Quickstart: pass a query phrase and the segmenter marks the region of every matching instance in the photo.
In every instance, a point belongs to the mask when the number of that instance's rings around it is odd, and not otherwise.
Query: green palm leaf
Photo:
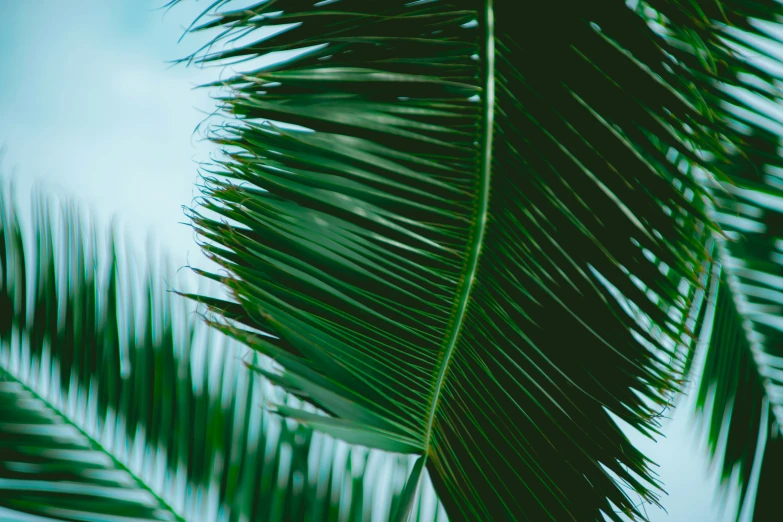
[[[0,193],[0,375],[0,498],[1,518],[26,520],[22,513],[58,520],[123,522],[132,520],[247,521],[362,521],[384,519],[401,502],[406,460],[352,448],[290,422],[283,422],[261,409],[265,401],[282,401],[297,405],[267,383],[252,378],[244,363],[258,366],[257,356],[245,357],[239,346],[205,327],[196,327],[183,299],[164,290],[164,269],[136,270],[130,252],[120,256],[113,241],[104,244],[71,205],[59,211],[44,198],[35,199],[33,218],[27,223],[4,191]],[[415,505],[423,521],[436,520],[437,502],[431,492]],[[375,475],[365,478],[364,469]]]
[[[111,459],[102,447],[76,427],[30,389],[6,372],[0,369],[0,448],[2,452],[0,463],[0,506],[13,509],[15,513],[35,514],[57,520],[97,520],[111,521],[146,520],[178,520],[172,509],[152,493],[146,485],[137,483],[136,478],[120,463]],[[3,512],[4,520],[15,520],[13,515]]]
[[[720,264],[716,266],[710,301],[713,327],[706,333],[706,358],[697,398],[697,407],[705,417],[710,453],[720,464],[723,484],[738,476],[740,500],[736,516],[762,521],[777,519],[777,488],[780,483],[781,431],[782,412],[780,347],[783,311],[780,290],[782,272],[780,250],[783,186],[781,182],[780,127],[773,119],[783,92],[779,88],[780,39],[770,22],[777,22],[782,11],[779,2],[749,2],[725,2],[703,5],[711,24],[668,24],[667,36],[673,40],[676,56],[693,69],[703,68],[705,56],[711,61],[699,78],[701,101],[714,109],[716,128],[733,136],[730,161],[720,166],[721,178],[702,177],[702,182],[713,197],[714,218],[724,232],[717,239],[716,253]],[[750,486],[756,482],[757,495]]]
[[[744,133],[729,125],[715,81],[728,56],[720,28],[726,19],[739,29],[751,30],[750,17],[773,18],[779,10],[772,3],[650,2],[629,7],[620,2],[541,2],[522,5],[498,1],[341,1],[271,0],[233,11],[215,1],[215,17],[198,28],[217,32],[211,44],[190,58],[204,63],[231,64],[232,75],[221,82],[220,101],[230,121],[215,128],[213,138],[227,153],[205,176],[204,203],[190,214],[204,241],[203,248],[229,275],[202,274],[225,283],[233,299],[209,301],[219,327],[281,365],[266,376],[329,413],[328,418],[281,406],[278,412],[353,443],[420,456],[452,520],[619,520],[618,511],[639,519],[638,501],[656,501],[656,485],[645,458],[627,440],[616,419],[648,434],[655,433],[657,416],[689,364],[692,334],[699,330],[712,231],[703,172],[727,181]]]
[[[728,237],[719,241],[722,265],[720,278],[716,285],[714,325],[707,347],[706,359],[697,397],[697,406],[706,416],[710,452],[720,463],[723,482],[727,484],[737,470],[741,494],[738,519],[744,510],[755,511],[754,520],[771,520],[777,512],[777,487],[781,479],[779,461],[783,398],[779,390],[783,383],[780,344],[783,339],[783,299],[779,289],[783,274],[780,254],[781,224],[783,215],[783,191],[777,173],[782,164],[778,154],[779,136],[771,133],[765,124],[747,120],[743,123],[748,134],[742,149],[744,156],[732,173],[732,184],[722,184],[716,191],[716,218]],[[759,493],[755,496],[749,487],[756,480]]]

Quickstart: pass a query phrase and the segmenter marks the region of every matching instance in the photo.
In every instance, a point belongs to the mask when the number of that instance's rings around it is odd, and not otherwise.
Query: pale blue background
[[[187,2],[164,15],[158,8],[164,0],[0,0],[0,143],[6,151],[0,167],[6,175],[12,171],[19,187],[19,197],[24,201],[32,184],[41,183],[49,193],[79,199],[105,224],[116,215],[121,226],[142,248],[150,234],[168,250],[176,267],[201,258],[189,228],[179,223],[184,220],[181,208],[196,196],[197,161],[207,160],[211,149],[193,130],[214,107],[206,91],[192,89],[195,84],[215,79],[220,71],[168,66],[166,62],[183,56],[196,47],[199,39],[188,37],[179,46],[176,42],[204,2]],[[671,422],[665,424],[666,439],[655,444],[640,437],[633,438],[660,465],[659,474],[670,495],[662,500],[667,512],[647,508],[654,522],[716,522],[728,519],[734,503],[729,498],[727,514],[720,515],[721,498],[714,473],[708,472],[702,435],[698,433],[691,414],[692,406],[686,399]]]

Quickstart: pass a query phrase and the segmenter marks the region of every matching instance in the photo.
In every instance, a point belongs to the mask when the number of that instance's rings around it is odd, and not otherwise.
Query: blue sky
[[[192,89],[195,84],[215,79],[220,71],[170,66],[167,62],[184,56],[199,43],[195,37],[176,44],[188,23],[208,2],[187,1],[167,13],[157,8],[164,0],[0,0],[0,144],[5,149],[1,167],[6,177],[12,171],[23,202],[31,186],[37,184],[58,197],[75,198],[105,224],[113,217],[141,249],[150,237],[163,246],[177,267],[201,258],[189,229],[183,225],[182,205],[190,205],[196,194],[197,161],[207,161],[212,150],[193,130],[214,107],[207,91]],[[703,441],[691,415],[692,403],[685,399],[672,420],[664,424],[665,440],[655,443],[631,436],[660,466],[658,472],[670,495],[662,500],[667,512],[647,508],[653,522],[716,522],[730,519],[731,507],[721,517],[716,475],[708,472]]]
[[[4,170],[13,169],[21,190],[35,183],[43,184],[48,192],[77,198],[105,222],[114,214],[135,239],[145,242],[148,233],[165,242],[176,262],[183,262],[187,253],[199,254],[190,234],[182,224],[181,204],[189,204],[196,193],[193,187],[198,172],[194,161],[208,159],[209,148],[193,131],[213,105],[206,91],[193,89],[194,85],[215,77],[216,70],[205,71],[181,66],[170,67],[167,62],[181,57],[197,43],[191,40],[177,46],[177,40],[202,3],[189,2],[166,13],[156,8],[163,0],[57,1],[28,2],[16,0],[0,0],[0,115],[0,143],[5,148]]]

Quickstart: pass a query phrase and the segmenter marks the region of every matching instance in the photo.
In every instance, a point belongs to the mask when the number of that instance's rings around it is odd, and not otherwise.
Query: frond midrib
[[[487,0],[485,8],[484,32],[485,56],[484,61],[485,89],[483,95],[483,126],[479,177],[477,185],[478,196],[473,218],[473,226],[468,244],[468,254],[465,261],[449,323],[448,335],[445,339],[438,366],[438,374],[434,382],[433,392],[425,432],[425,456],[430,450],[433,427],[443,388],[467,311],[471,293],[476,280],[478,265],[485,234],[488,217],[494,131],[495,89],[495,45],[493,0]]]
[[[178,522],[186,522],[186,519],[181,515],[158,494],[140,477],[128,467],[111,452],[106,449],[103,445],[92,436],[85,431],[64,412],[39,394],[4,366],[0,365],[0,373],[17,383],[21,386],[36,399],[40,401],[68,425],[72,427],[92,445],[95,450],[101,452],[109,458],[115,468],[126,472],[131,477],[138,487],[151,495],[159,504],[163,508],[175,517]]]

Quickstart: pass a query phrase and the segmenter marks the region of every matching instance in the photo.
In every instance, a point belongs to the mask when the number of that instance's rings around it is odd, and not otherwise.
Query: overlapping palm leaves
[[[706,414],[710,452],[721,465],[723,481],[728,482],[735,470],[739,474],[740,502],[737,517],[743,514],[760,521],[777,519],[777,486],[783,479],[780,469],[781,383],[781,319],[783,315],[781,296],[780,220],[783,207],[783,185],[781,181],[780,128],[775,122],[781,92],[779,87],[781,47],[779,35],[773,24],[778,21],[782,10],[778,2],[723,2],[700,4],[702,24],[695,15],[689,23],[663,4],[654,6],[670,18],[663,33],[673,41],[673,55],[698,73],[700,99],[714,111],[716,128],[732,137],[729,162],[716,168],[722,175],[702,177],[705,190],[713,195],[714,218],[723,231],[717,239],[715,277],[713,284],[714,325],[710,333],[704,370],[697,397],[698,408]],[[749,488],[754,480],[759,488],[756,496]]]
[[[586,520],[642,518],[636,502],[656,500],[656,485],[646,461],[617,427],[617,418],[650,435],[688,367],[710,273],[715,274],[716,310],[700,403],[710,407],[712,445],[725,432],[724,473],[739,465],[744,489],[750,482],[759,433],[771,430],[760,478],[756,518],[766,517],[782,454],[777,417],[780,400],[778,216],[780,208],[777,149],[757,99],[778,100],[774,72],[741,55],[768,48],[757,36],[781,13],[777,2],[554,2],[351,0],[270,0],[232,11],[232,2],[216,1],[218,16],[201,27],[218,35],[197,59],[209,63],[233,63],[234,75],[224,82],[223,109],[235,119],[213,135],[228,154],[204,180],[205,203],[190,214],[208,253],[229,275],[202,274],[227,284],[232,300],[199,297],[218,315],[211,323],[279,363],[258,371],[325,412],[280,403],[278,412],[349,442],[420,457],[393,512],[403,521],[426,468],[452,520]],[[161,432],[152,405],[120,392],[92,393],[99,412],[118,411],[158,445],[180,431]],[[68,334],[43,312],[30,315],[51,326],[30,331],[30,360],[44,369],[35,351]],[[218,481],[219,501],[233,503],[228,484],[240,484],[237,474]],[[24,404],[31,391],[10,383],[1,393],[21,394]],[[118,363],[110,358],[106,371],[118,374]],[[708,266],[713,257],[721,260],[721,272]],[[231,402],[235,417],[248,410]],[[59,285],[36,285],[51,294]]]
[[[755,520],[772,520],[778,511],[776,490],[783,477],[779,463],[780,429],[783,411],[780,344],[783,339],[783,298],[781,292],[783,269],[780,256],[781,218],[783,211],[783,188],[780,179],[779,135],[770,132],[768,123],[739,112],[738,119],[748,135],[731,175],[731,182],[716,185],[716,221],[720,223],[727,237],[719,241],[721,273],[717,286],[714,326],[709,339],[706,361],[697,399],[699,409],[706,412],[710,450],[721,464],[723,481],[728,481],[735,470],[739,472],[740,506],[752,513],[755,505]],[[754,480],[758,482],[758,494],[754,495],[748,488]]]
[[[233,293],[233,301],[209,301],[222,329],[280,363],[279,372],[264,372],[272,379],[331,414],[324,418],[281,406],[280,412],[334,435],[374,447],[420,455],[452,520],[594,520],[641,515],[635,503],[657,498],[646,459],[628,443],[612,416],[648,434],[687,366],[713,253],[714,223],[707,216],[716,183],[735,187],[747,134],[724,105],[725,87],[765,73],[730,51],[747,34],[760,32],[750,19],[773,20],[781,10],[773,2],[623,2],[355,1],[270,0],[232,11],[230,2],[215,2],[216,16],[199,29],[217,31],[213,42],[193,59],[230,66],[234,74],[221,82],[223,110],[234,120],[216,129],[214,140],[226,148],[226,156],[204,180],[205,203],[191,214],[208,254],[230,274],[220,278]]]
[[[0,399],[0,506],[3,519],[36,515],[57,520],[99,521],[160,520],[227,521],[384,520],[400,501],[406,461],[351,448],[296,424],[281,421],[263,409],[264,401],[286,399],[268,384],[253,377],[242,362],[254,364],[254,357],[243,357],[245,350],[205,327],[196,327],[183,299],[165,291],[165,269],[155,267],[149,274],[139,274],[129,256],[115,253],[116,243],[102,241],[94,228],[87,225],[72,205],[59,212],[44,197],[35,199],[34,218],[27,222],[4,191],[0,195]],[[417,507],[424,521],[435,520],[436,502],[431,493]]]

